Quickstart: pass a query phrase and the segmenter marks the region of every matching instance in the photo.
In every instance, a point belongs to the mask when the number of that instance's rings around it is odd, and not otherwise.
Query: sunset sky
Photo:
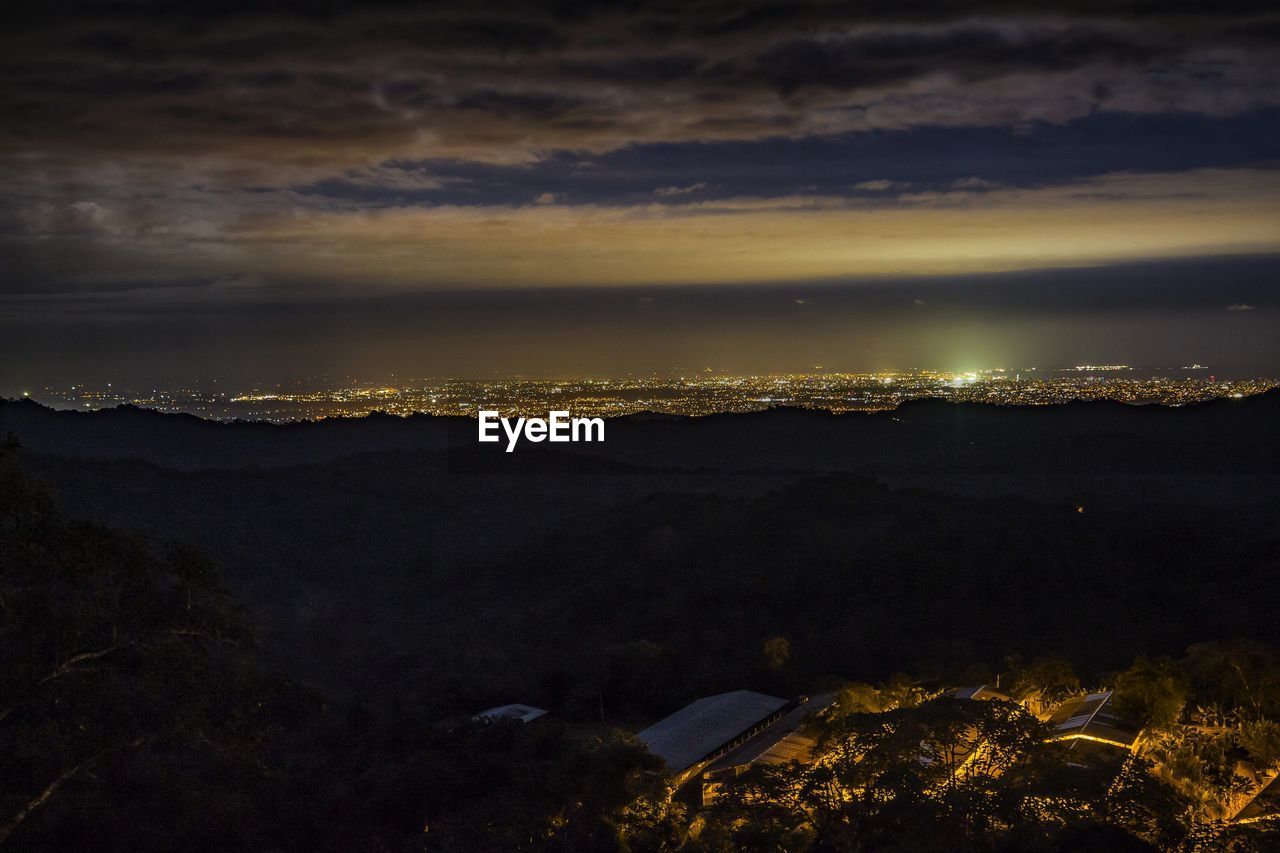
[[[952,368],[1101,360],[1153,365],[1196,360],[1239,372],[1280,372],[1276,291],[1280,254],[1280,15],[1272,2],[692,2],[664,3],[5,3],[0,23],[0,390],[71,381],[164,382],[217,375],[262,382],[327,371],[368,375],[613,374],[703,367],[747,371],[926,366]]]

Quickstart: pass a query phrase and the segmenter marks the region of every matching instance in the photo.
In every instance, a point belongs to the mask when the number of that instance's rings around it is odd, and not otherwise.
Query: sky
[[[54,2],[7,2],[0,11],[0,394],[69,382],[174,383],[219,375],[235,382],[279,381],[319,373],[367,376],[612,375],[706,368],[742,372],[923,367],[954,369],[1108,362],[1161,366],[1199,361],[1231,373],[1280,374],[1280,13],[1272,2],[1176,0],[769,2],[551,3]]]

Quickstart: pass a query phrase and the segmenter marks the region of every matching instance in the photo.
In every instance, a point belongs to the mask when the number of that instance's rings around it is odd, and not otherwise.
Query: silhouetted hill
[[[536,455],[593,457],[631,465],[725,471],[874,471],[881,474],[954,471],[1127,472],[1270,472],[1280,467],[1280,391],[1245,399],[1224,399],[1178,408],[1098,402],[1039,407],[1004,407],[926,399],[907,402],[893,412],[834,414],[787,408],[748,414],[723,414],[699,418],[634,416],[609,420],[605,443],[558,446],[521,443],[515,453],[504,453],[502,445],[477,445],[474,420],[417,415],[404,418],[380,414],[283,425],[243,422],[219,423],[125,406],[91,413],[52,410],[29,401],[0,403],[0,432],[12,432],[34,453],[102,459],[134,459],[177,469],[275,467],[331,461],[345,456],[392,450],[447,451],[470,470],[527,470]]]
[[[841,415],[794,409],[701,418],[638,417],[609,420],[603,445],[477,445],[473,420],[383,416],[292,425],[222,424],[128,408],[84,414],[13,402],[0,407],[0,430],[14,432],[27,448],[27,468],[52,483],[65,510],[164,539],[193,541],[213,555],[263,628],[267,655],[340,695],[409,696],[453,712],[522,698],[573,712],[584,690],[606,690],[616,714],[657,711],[693,694],[752,685],[783,692],[805,690],[825,675],[874,679],[902,667],[921,673],[983,660],[996,667],[1005,654],[1059,650],[1085,666],[1110,667],[1141,653],[1176,653],[1196,639],[1270,632],[1278,599],[1280,474],[1277,433],[1280,394],[1173,409],[1101,403],[1018,409],[917,400],[894,412]],[[608,681],[612,659],[636,642],[658,648],[663,686],[643,701]],[[785,674],[759,672],[759,643],[777,633],[792,638],[796,661]]]
[[[272,467],[317,462],[373,450],[410,449],[441,449],[447,446],[448,434],[445,419],[422,416],[407,418],[378,414],[356,419],[334,419],[278,425],[264,422],[219,423],[184,414],[166,414],[127,405],[91,412],[54,410],[28,400],[0,402],[0,433],[12,432],[33,452],[101,459],[133,459],[185,470],[205,468]]]
[[[607,454],[620,459],[654,464],[682,464],[734,470],[751,468],[936,473],[944,471],[1083,472],[1253,471],[1275,470],[1280,463],[1280,443],[1274,427],[1280,423],[1280,392],[1243,400],[1221,400],[1187,407],[1133,406],[1112,402],[1077,403],[1039,407],[1004,407],[933,400],[910,401],[892,412],[834,414],[785,408],[756,414],[722,415],[656,424],[622,419],[610,423],[606,448],[583,445],[578,452]]]

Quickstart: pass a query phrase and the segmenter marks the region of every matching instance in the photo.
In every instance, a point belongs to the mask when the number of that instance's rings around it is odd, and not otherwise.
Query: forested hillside
[[[834,424],[869,443],[864,422],[787,411],[705,423],[722,440],[705,464],[653,464],[646,451],[665,442],[673,460],[693,460],[710,439],[682,421],[628,422],[590,457],[530,447],[506,456],[465,447],[376,449],[387,424],[371,421],[374,437],[349,443],[362,423],[340,424],[341,439],[305,464],[165,465],[163,459],[107,458],[113,428],[94,436],[95,416],[76,415],[82,456],[52,454],[47,434],[4,450],[4,816],[16,850],[99,841],[120,849],[476,849],[733,849],[761,816],[744,800],[699,817],[666,796],[662,767],[629,734],[701,696],[744,688],[789,697],[869,683],[878,699],[845,708],[852,715],[914,708],[949,687],[1023,678],[1036,661],[1068,660],[1076,685],[1107,685],[1155,671],[1176,685],[1181,720],[1204,702],[1253,725],[1280,713],[1280,702],[1219,683],[1204,649],[1249,649],[1259,674],[1245,683],[1273,687],[1280,537],[1276,514],[1271,399],[1251,408],[1190,411],[1020,412],[938,409],[952,425],[920,453],[937,455],[965,434],[953,465],[912,462],[911,442],[857,445],[856,456],[795,457],[791,446],[761,447],[747,465],[751,436],[813,424],[819,448]],[[794,803],[792,848],[872,831],[882,849],[921,849],[926,812],[838,811],[816,818],[814,800]],[[1159,826],[1105,819],[1129,844],[1163,843],[1189,830],[1190,796],[1231,787],[1207,768],[1193,785],[1185,775],[1133,788]],[[1167,759],[1188,768],[1269,755],[1267,740],[1226,734],[1196,753],[1172,740]],[[1009,844],[1056,850],[1073,838],[1113,838],[1098,827],[1004,834],[1022,805],[980,815]],[[549,710],[535,726],[477,727],[472,713],[513,701]],[[1233,418],[1247,461],[1226,444],[1208,449],[1195,418]],[[1065,449],[1129,462],[1108,474],[1047,461]],[[1004,442],[1003,415],[1044,418],[1043,441]],[[896,717],[839,724],[830,736],[868,738]],[[196,815],[213,813],[224,836],[195,839]],[[142,413],[148,431],[192,425]],[[991,797],[1023,797],[1014,774]],[[886,755],[885,773],[911,766],[908,755]],[[1000,447],[965,461],[967,441]],[[1182,413],[1192,419],[1185,437],[1169,426]],[[987,835],[976,829],[963,842],[981,848]],[[1135,416],[1116,434],[1117,413]]]

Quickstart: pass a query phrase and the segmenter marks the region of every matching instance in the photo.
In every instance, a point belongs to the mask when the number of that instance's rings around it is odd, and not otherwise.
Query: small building
[[[958,688],[947,694],[950,698],[984,701],[994,700],[1013,701],[1011,696],[992,686],[983,684],[975,687],[968,687]]]
[[[1048,740],[1052,742],[1066,742],[1071,749],[1080,741],[1099,743],[1131,751],[1135,749],[1142,730],[1115,714],[1112,700],[1114,692],[1108,690],[1067,701],[1051,716],[1049,723],[1053,731]]]
[[[664,761],[675,786],[679,787],[717,758],[734,749],[782,717],[791,703],[784,699],[745,690],[740,690],[699,699],[638,733],[637,738]]]
[[[483,722],[517,721],[523,723],[527,723],[545,715],[548,711],[523,704],[508,704],[479,712],[471,718],[476,721]]]

